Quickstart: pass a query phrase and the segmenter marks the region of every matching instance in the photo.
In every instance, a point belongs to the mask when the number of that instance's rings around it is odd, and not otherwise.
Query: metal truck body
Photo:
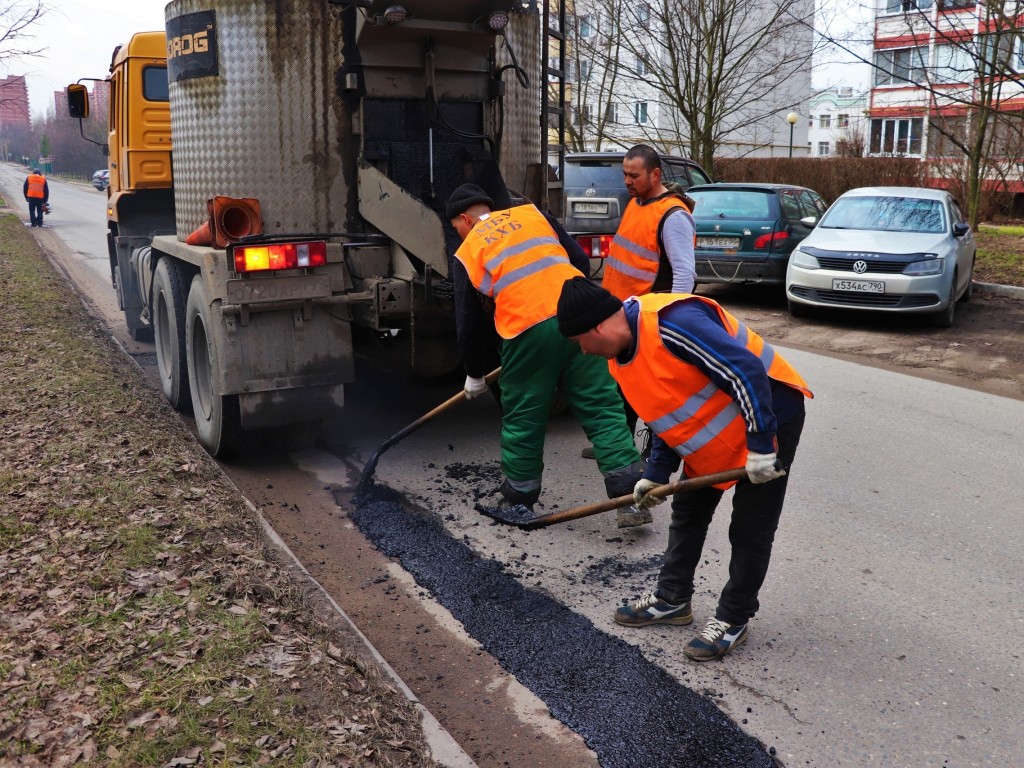
[[[507,188],[542,202],[546,194],[545,138],[541,129],[541,14],[535,4],[511,0],[411,0],[399,6],[376,0],[174,0],[166,6],[166,33],[141,33],[116,51],[111,64],[109,230],[111,273],[128,328],[138,338],[152,331],[164,394],[177,409],[194,411],[201,442],[215,456],[228,456],[242,445],[249,430],[317,424],[343,407],[345,384],[356,377],[355,346],[397,370],[437,376],[458,366],[449,265],[457,241],[442,211],[452,189],[468,180],[483,185],[500,206],[513,202]],[[185,242],[207,224],[229,229],[207,205],[213,198],[257,200],[261,227],[220,247]],[[291,261],[271,260],[290,247]]]

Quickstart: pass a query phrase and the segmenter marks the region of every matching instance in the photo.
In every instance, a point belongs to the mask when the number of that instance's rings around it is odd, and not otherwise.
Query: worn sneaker
[[[655,591],[630,605],[622,606],[617,609],[613,617],[617,623],[628,626],[644,626],[656,624],[681,625],[687,625],[693,622],[693,616],[689,602],[677,605],[669,603],[659,597]]]
[[[595,454],[594,449],[592,445],[588,445],[581,450],[581,457],[588,459],[595,459]]]
[[[641,526],[653,522],[652,512],[648,509],[640,509],[635,506],[631,506],[627,508],[621,508],[617,510],[617,528],[624,528]]]
[[[713,618],[708,620],[707,624],[700,634],[686,645],[684,652],[687,657],[696,661],[705,661],[721,657],[728,653],[735,647],[742,644],[746,640],[748,633],[748,624],[734,625]]]

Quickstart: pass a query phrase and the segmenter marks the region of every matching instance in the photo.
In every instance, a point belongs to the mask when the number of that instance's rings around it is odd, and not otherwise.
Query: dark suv
[[[575,237],[592,258],[603,258],[607,256],[607,248],[620,223],[621,217],[630,197],[624,185],[622,164],[625,152],[568,153],[565,158],[564,188],[565,200],[563,222],[566,230]],[[664,183],[675,182],[685,190],[694,185],[711,183],[708,174],[694,161],[679,156],[661,155]]]

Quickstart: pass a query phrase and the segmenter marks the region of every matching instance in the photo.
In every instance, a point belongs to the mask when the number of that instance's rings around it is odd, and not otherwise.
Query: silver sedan
[[[928,314],[939,327],[949,327],[954,321],[957,301],[970,299],[976,246],[972,231],[957,201],[947,191],[912,187],[874,187],[849,190],[835,201],[809,236],[794,250],[787,269],[786,290],[790,311],[795,316],[808,314],[816,308],[836,308],[888,312]]]

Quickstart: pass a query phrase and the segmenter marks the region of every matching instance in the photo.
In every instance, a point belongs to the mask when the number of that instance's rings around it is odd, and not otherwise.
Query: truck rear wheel
[[[225,459],[235,454],[241,446],[243,432],[240,426],[239,404],[237,395],[224,395],[219,392],[218,375],[221,365],[213,331],[215,319],[201,276],[196,274],[191,283],[185,311],[185,338],[189,385],[196,426],[200,441],[209,453],[217,458]]]
[[[192,409],[185,345],[185,307],[187,299],[185,279],[179,266],[172,258],[166,256],[159,259],[154,275],[152,305],[152,315],[156,356],[162,389],[168,402],[178,411],[188,412]]]

